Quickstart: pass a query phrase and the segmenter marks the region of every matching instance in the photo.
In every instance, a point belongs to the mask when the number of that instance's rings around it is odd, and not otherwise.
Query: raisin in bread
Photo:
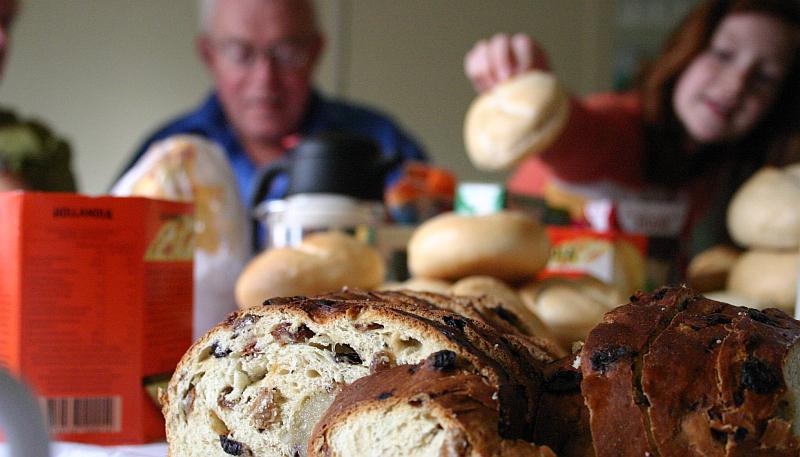
[[[662,289],[650,295],[636,294],[631,302],[606,314],[603,322],[591,331],[581,351],[582,391],[590,413],[590,426],[597,456],[665,456],[680,455],[731,456],[746,455],[799,456],[797,423],[800,361],[800,324],[777,310],[759,311],[725,304],[704,298],[683,287]]]
[[[311,429],[342,387],[383,368],[404,364],[418,363],[430,354],[443,350],[453,351],[472,372],[481,376],[498,392],[499,434],[509,438],[531,438],[540,389],[542,361],[531,355],[530,347],[520,343],[515,335],[505,335],[486,323],[442,309],[430,300],[400,292],[369,292],[344,291],[315,298],[297,297],[269,299],[263,306],[239,311],[210,331],[185,354],[162,398],[171,457],[243,455],[282,456],[304,455]],[[436,300],[443,302],[448,298],[439,295]]]
[[[521,440],[509,440],[501,438],[498,432],[499,426],[497,391],[482,377],[461,368],[454,352],[445,350],[433,354],[420,364],[399,366],[369,375],[344,388],[315,427],[308,445],[308,455],[316,457],[395,456],[439,457],[445,455],[456,455],[464,457],[533,457],[556,456],[546,447],[540,447]]]

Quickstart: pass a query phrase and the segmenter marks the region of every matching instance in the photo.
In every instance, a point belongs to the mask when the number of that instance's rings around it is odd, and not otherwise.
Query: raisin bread
[[[316,457],[387,456],[439,457],[445,455],[456,455],[466,457],[556,457],[547,447],[540,447],[524,441],[502,439],[498,432],[499,425],[497,391],[482,377],[461,368],[454,352],[445,350],[432,354],[421,364],[399,366],[378,372],[360,379],[343,389],[315,427],[308,445],[308,455]]]
[[[451,350],[474,373],[485,379],[498,393],[499,433],[506,438],[531,438],[536,402],[540,394],[542,358],[533,357],[530,346],[523,345],[517,335],[504,335],[488,324],[442,309],[423,297],[399,292],[366,292],[344,291],[316,298],[296,297],[270,299],[262,306],[238,311],[205,335],[185,354],[162,397],[170,455],[176,457],[240,455],[244,456],[303,455],[311,429],[342,387],[385,367],[417,363],[436,351]],[[445,302],[447,297],[437,296],[438,302]]]
[[[636,294],[630,303],[606,314],[603,322],[591,331],[581,351],[582,391],[589,410],[591,431],[597,456],[668,456],[677,455],[732,456],[745,455],[796,456],[800,454],[796,417],[800,417],[797,401],[800,390],[800,344],[800,324],[778,310],[761,311],[729,305],[704,298],[683,287],[660,290],[650,295]]]

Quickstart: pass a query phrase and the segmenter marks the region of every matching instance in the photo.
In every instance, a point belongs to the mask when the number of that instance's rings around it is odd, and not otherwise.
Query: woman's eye
[[[776,86],[780,83],[780,78],[772,74],[762,71],[756,71],[753,75],[754,81],[761,86],[768,87]]]
[[[722,62],[727,62],[733,59],[733,52],[724,48],[716,48],[712,47],[710,50],[710,53],[713,57]]]

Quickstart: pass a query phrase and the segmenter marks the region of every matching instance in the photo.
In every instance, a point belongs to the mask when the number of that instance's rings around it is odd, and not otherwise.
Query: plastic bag
[[[177,135],[154,143],[139,160],[112,188],[111,194],[118,196],[139,196],[195,203],[194,309],[193,336],[196,339],[235,310],[234,287],[239,274],[250,257],[250,232],[246,214],[232,170],[222,150],[215,144],[202,137],[194,135]]]

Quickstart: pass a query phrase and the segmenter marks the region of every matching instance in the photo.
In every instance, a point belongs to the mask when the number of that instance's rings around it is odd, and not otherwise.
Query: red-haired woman
[[[507,184],[514,193],[597,196],[609,192],[615,195],[646,194],[669,195],[673,199],[683,196],[688,204],[688,220],[684,232],[684,250],[696,252],[726,239],[724,211],[733,191],[758,168],[766,164],[782,165],[800,160],[800,107],[800,3],[794,0],[711,0],[695,8],[675,31],[635,92],[594,95],[585,99],[573,98],[570,119],[562,134],[547,151],[520,164]],[[510,76],[532,68],[547,69],[547,58],[531,39],[523,35],[498,35],[477,43],[465,58],[465,70],[477,91],[484,91]]]

